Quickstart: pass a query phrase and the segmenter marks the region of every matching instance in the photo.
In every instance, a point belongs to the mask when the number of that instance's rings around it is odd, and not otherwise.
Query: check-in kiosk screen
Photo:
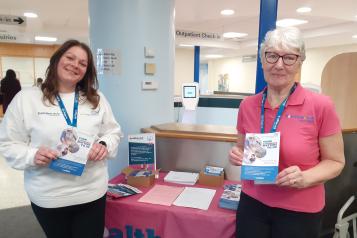
[[[196,86],[184,86],[183,89],[184,98],[196,98]]]

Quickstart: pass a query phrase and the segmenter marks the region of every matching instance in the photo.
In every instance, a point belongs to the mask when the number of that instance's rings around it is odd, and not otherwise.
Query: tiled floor
[[[30,202],[24,189],[23,175],[23,171],[20,171],[13,169],[7,165],[5,160],[0,154],[0,190],[1,188],[0,197],[0,237],[23,238],[23,237],[36,238],[45,238],[45,236],[31,209]]]
[[[10,208],[29,205],[30,203],[24,190],[23,181],[23,171],[20,171],[13,169],[7,165],[5,160],[0,154],[0,186],[1,190],[0,197],[0,210]]]

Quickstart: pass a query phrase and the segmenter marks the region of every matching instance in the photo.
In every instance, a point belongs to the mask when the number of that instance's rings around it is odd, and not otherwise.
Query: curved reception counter
[[[240,167],[230,165],[228,158],[229,149],[236,143],[236,130],[234,127],[213,125],[202,125],[175,123],[169,123],[165,124],[155,125],[148,128],[143,128],[141,132],[156,133],[157,156],[157,167],[163,171],[168,171],[172,170],[198,172],[203,169],[207,165],[223,167],[225,169],[226,179],[233,180],[240,180]]]

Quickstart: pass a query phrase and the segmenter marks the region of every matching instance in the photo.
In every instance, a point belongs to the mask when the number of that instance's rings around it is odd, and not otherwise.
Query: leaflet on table
[[[222,172],[223,174],[224,169],[225,168],[213,166],[206,166],[204,170],[204,172],[206,175],[217,176],[221,176]]]
[[[219,202],[219,207],[233,210],[237,210],[239,204],[241,192],[241,185],[239,184],[228,184],[224,185],[224,191],[221,196]]]
[[[251,133],[247,133],[245,137],[244,153],[241,171],[241,180],[254,180],[256,183],[267,184],[275,183],[276,177],[278,173],[279,158],[280,142],[280,132],[276,132],[272,133],[259,134]]]
[[[58,158],[50,163],[49,168],[59,172],[66,173],[78,176],[81,176],[85,167],[88,157],[89,152],[94,142],[94,137],[79,131],[75,128],[68,128],[63,130],[59,137],[59,142],[56,147],[56,149],[60,154]]]
[[[111,197],[112,198],[119,198],[134,195],[140,193],[142,193],[142,191],[134,187],[127,184],[124,184],[121,183],[117,184],[108,184],[108,186],[107,195]]]
[[[141,133],[143,134],[129,135],[128,134],[129,152],[128,156],[129,160],[129,166],[136,169],[141,169],[156,170],[156,154],[155,137],[155,133]]]

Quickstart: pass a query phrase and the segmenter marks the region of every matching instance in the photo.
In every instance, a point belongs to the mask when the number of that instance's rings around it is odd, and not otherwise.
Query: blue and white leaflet
[[[245,137],[244,153],[241,171],[241,180],[253,180],[257,183],[275,183],[276,177],[278,173],[279,158],[280,142],[280,132],[275,132],[271,133],[266,133],[262,134],[256,133],[247,133]]]
[[[55,160],[51,161],[49,168],[59,172],[66,173],[78,176],[81,176],[84,170],[88,157],[89,152],[94,142],[94,137],[84,133],[76,130],[77,129],[73,127],[64,129],[59,137],[60,139],[55,149],[59,152],[59,157]]]

